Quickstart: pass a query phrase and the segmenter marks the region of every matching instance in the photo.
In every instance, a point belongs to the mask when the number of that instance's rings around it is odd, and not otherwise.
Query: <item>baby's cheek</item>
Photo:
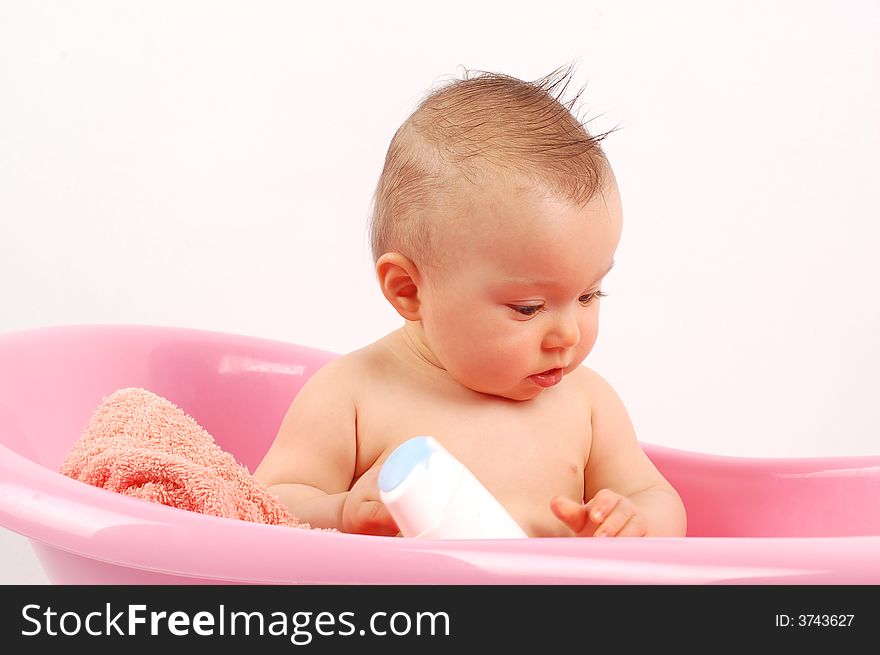
[[[535,360],[540,354],[540,344],[529,338],[525,335],[514,335],[499,339],[497,335],[493,344],[489,346],[492,352],[492,356],[499,369],[509,372],[514,371],[521,372],[520,369],[527,369],[529,373],[536,372],[531,370],[536,364]]]
[[[595,344],[597,339],[599,326],[598,321],[598,316],[594,316],[587,321],[585,325],[581,327],[581,340],[579,344],[579,351],[583,352],[584,357],[589,353]]]

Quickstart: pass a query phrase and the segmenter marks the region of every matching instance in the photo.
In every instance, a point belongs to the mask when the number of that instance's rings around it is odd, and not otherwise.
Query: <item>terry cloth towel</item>
[[[200,513],[261,523],[309,528],[308,524],[299,522],[278,499],[227,452],[218,446],[211,435],[191,417],[168,400],[142,388],[123,388],[108,396],[95,411],[79,439],[70,451],[60,469],[62,474],[89,484],[130,496]]]

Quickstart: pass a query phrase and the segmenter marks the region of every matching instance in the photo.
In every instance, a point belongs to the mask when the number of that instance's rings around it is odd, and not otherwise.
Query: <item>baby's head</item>
[[[564,106],[559,100],[568,83],[570,71],[559,71],[533,84],[503,75],[484,73],[447,84],[429,94],[393,137],[374,199],[371,238],[376,268],[383,294],[407,322],[405,329],[420,357],[472,390],[517,400],[532,399],[580,365],[596,341],[600,283],[613,262],[622,224],[620,200],[614,175],[599,143],[608,134],[592,137],[570,111],[577,97]]]

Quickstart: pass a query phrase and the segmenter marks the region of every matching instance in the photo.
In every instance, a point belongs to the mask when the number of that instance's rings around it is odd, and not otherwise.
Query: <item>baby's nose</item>
[[[565,312],[560,312],[553,322],[550,329],[545,336],[544,345],[547,348],[572,348],[577,345],[580,339],[580,330],[576,317],[573,313]]]

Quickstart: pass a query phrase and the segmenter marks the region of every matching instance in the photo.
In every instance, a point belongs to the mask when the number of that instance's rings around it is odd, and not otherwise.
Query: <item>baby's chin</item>
[[[537,388],[528,390],[503,394],[502,397],[516,401],[527,401],[535,398],[545,391],[544,389]]]
[[[509,388],[500,389],[489,385],[482,385],[475,383],[468,384],[459,380],[459,382],[471,390],[486,395],[509,400],[520,401],[532,400],[541,394],[545,389],[532,384],[525,383]]]

